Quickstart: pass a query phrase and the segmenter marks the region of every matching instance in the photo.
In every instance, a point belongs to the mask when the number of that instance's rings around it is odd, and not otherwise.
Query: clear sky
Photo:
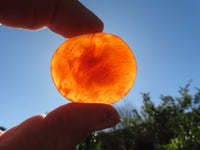
[[[104,32],[114,34],[124,39],[133,51],[137,60],[138,72],[134,86],[128,95],[122,100],[113,106],[121,106],[124,102],[130,104],[134,107],[139,108],[142,103],[141,92],[150,92],[153,100],[157,104],[159,104],[159,98],[160,94],[178,96],[178,88],[185,85],[191,78],[193,81],[191,87],[200,87],[200,0],[98,0],[80,0],[84,4],[103,20],[104,24]],[[60,95],[53,84],[50,73],[50,63],[52,55],[56,49],[65,39],[59,35],[53,33],[47,29],[36,31],[29,31],[9,28],[0,25],[0,62],[1,66],[0,79],[0,125],[9,128],[20,123],[27,118],[34,115],[48,112],[63,104],[70,102]]]

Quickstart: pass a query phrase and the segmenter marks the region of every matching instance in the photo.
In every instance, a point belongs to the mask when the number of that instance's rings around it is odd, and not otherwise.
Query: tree
[[[194,94],[190,94],[189,90],[190,82],[183,87],[180,87],[179,92],[181,96],[175,97],[168,95],[167,96],[161,95],[160,97],[161,103],[156,106],[151,99],[150,93],[141,93],[143,100],[143,104],[140,110],[134,109],[126,109],[127,107],[122,107],[118,109],[121,115],[121,122],[115,127],[111,129],[104,131],[98,132],[94,136],[94,133],[87,139],[80,144],[81,146],[78,150],[90,149],[97,150],[144,150],[142,149],[155,150],[199,150],[200,144],[200,89],[196,88],[197,92]]]
[[[152,101],[149,93],[142,93],[143,101],[143,105],[140,112],[134,108],[132,111],[132,115],[128,114],[127,116],[122,113],[122,122],[118,126],[119,128],[109,133],[102,133],[97,136],[98,141],[101,141],[102,146],[105,150],[109,150],[113,149],[117,150],[120,149],[127,150],[132,149],[139,150],[143,149],[154,150],[187,150],[192,148],[192,150],[198,150],[200,146],[200,105],[200,89],[196,88],[198,92],[192,96],[189,92],[190,81],[185,87],[180,87],[179,91],[180,95],[179,97],[166,96],[162,95],[160,96],[161,102],[157,107]]]
[[[99,141],[98,144],[96,140],[97,132],[92,132],[86,139],[76,146],[75,150],[104,150],[101,148],[101,144]]]
[[[5,131],[7,129],[5,128],[1,126],[0,125],[0,130]]]

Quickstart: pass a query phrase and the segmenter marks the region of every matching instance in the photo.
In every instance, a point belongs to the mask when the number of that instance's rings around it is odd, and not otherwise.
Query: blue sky
[[[104,24],[104,32],[114,34],[124,39],[129,46],[133,51],[137,60],[138,72],[134,86],[125,98],[113,105],[117,107],[129,102],[133,107],[139,108],[142,103],[141,92],[150,92],[153,101],[159,105],[159,98],[160,94],[178,96],[178,88],[185,85],[191,78],[193,81],[191,87],[200,87],[200,8],[200,1],[198,0],[114,0],[107,1],[107,0],[96,1],[92,0],[80,0],[84,4],[103,20]],[[10,28],[0,25],[0,62],[1,66],[0,81],[0,125],[9,128],[20,123],[27,118],[34,115],[48,112],[63,104],[70,102],[58,93],[52,81],[50,73],[50,63],[52,55],[56,49],[65,39],[59,35],[53,33],[47,29],[36,31],[29,31]],[[191,92],[195,92],[193,89]]]

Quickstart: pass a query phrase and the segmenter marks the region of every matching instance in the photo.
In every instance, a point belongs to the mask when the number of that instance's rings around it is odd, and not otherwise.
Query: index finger
[[[101,20],[93,13],[84,6],[77,0],[27,0],[0,0],[0,23],[6,26],[17,28],[20,28],[32,30],[40,29],[46,26],[51,30],[56,33],[60,34],[65,37],[70,37],[86,33],[102,32],[103,28],[103,24]]]

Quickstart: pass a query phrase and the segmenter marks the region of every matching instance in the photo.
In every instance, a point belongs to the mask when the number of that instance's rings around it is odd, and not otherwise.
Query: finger
[[[48,114],[45,119],[46,119],[47,126],[51,128],[53,132],[50,132],[56,136],[54,137],[59,137],[61,138],[57,139],[57,144],[58,148],[61,144],[64,147],[61,147],[67,149],[72,149],[86,137],[87,137],[90,132],[106,128],[111,127],[115,125],[119,122],[119,116],[117,112],[111,105],[99,104],[89,104],[73,103],[69,103],[71,104],[64,105],[53,111]],[[51,138],[51,135],[47,137]],[[55,140],[53,137],[53,142]],[[50,138],[49,141],[52,141]]]
[[[77,0],[21,0],[2,0],[0,3],[0,23],[6,26],[17,28],[21,28],[33,30],[39,29],[45,26],[49,27],[53,32],[60,34],[65,37],[70,37],[81,34],[93,32],[101,32],[103,29],[103,24],[101,20],[84,6]]]
[[[81,129],[83,128],[92,131],[98,130],[112,126],[116,125],[119,121],[119,117],[118,113],[115,109],[115,108],[110,105],[102,104],[92,104],[74,103],[71,103],[64,105],[54,110],[47,115],[45,119],[46,119],[48,123],[57,123],[53,126],[58,126],[60,125],[59,121],[63,121],[63,119],[69,119],[64,121],[68,123],[69,126],[68,128],[69,130],[69,127],[75,128],[74,127]],[[71,127],[70,124],[74,124]]]
[[[53,31],[64,36],[66,35],[69,37],[86,33],[102,32],[103,28],[103,24],[102,21],[78,1],[76,0],[59,0],[55,9],[55,13],[52,15],[52,19],[51,20],[48,24],[48,27]]]
[[[1,136],[0,137],[0,150],[15,150],[28,149],[33,150],[39,146],[39,145],[41,146],[37,149],[39,150],[43,148],[42,144],[43,140],[45,140],[42,134],[44,134],[43,130],[45,129],[44,126],[44,116],[42,115],[36,115],[26,120],[19,125],[12,128],[6,132]],[[40,137],[41,134],[41,139]]]
[[[64,149],[73,150],[75,146],[83,140],[90,132],[102,129],[116,125],[119,121],[119,116],[117,112],[113,107],[109,105],[99,104],[83,104],[73,103],[71,104],[67,104],[60,107],[56,109],[51,112],[44,118],[40,116],[35,116],[28,119],[13,130],[9,134],[9,131],[5,132],[0,138],[0,149],[6,149],[6,148],[10,149],[14,148],[15,150],[22,149],[31,149],[44,150],[48,149],[49,150],[53,149],[60,150]],[[10,136],[6,136],[7,133]]]

